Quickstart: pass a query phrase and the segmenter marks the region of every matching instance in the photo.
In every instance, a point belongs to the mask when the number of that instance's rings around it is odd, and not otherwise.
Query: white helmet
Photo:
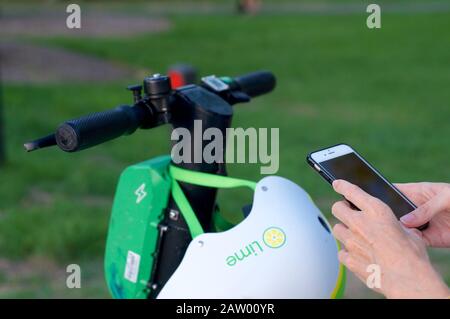
[[[226,231],[218,233],[204,233],[195,237],[189,245],[181,264],[160,292],[158,298],[271,298],[337,298],[344,292],[345,272],[337,257],[338,245],[331,233],[329,224],[306,192],[300,187],[287,179],[275,176],[264,178],[256,184],[253,205],[250,213],[241,223]]]

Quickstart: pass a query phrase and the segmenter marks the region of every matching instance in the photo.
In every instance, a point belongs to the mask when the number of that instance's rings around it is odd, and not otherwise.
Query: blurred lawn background
[[[349,2],[363,8],[360,12],[326,11],[327,5],[348,4],[345,0],[323,2],[324,12],[266,11],[254,16],[233,15],[233,5],[226,1],[204,1],[182,2],[182,7],[205,5],[218,10],[206,13],[183,12],[178,2],[81,2],[82,10],[108,10],[136,16],[162,15],[171,22],[170,30],[158,33],[143,33],[132,36],[95,38],[39,35],[14,38],[18,41],[60,48],[93,56],[148,72],[165,72],[169,65],[178,62],[190,63],[198,68],[201,74],[236,75],[261,69],[273,70],[278,80],[276,91],[235,108],[234,127],[280,127],[280,175],[295,181],[305,188],[328,217],[331,204],[339,197],[305,163],[305,156],[311,150],[345,141],[361,152],[392,181],[450,181],[449,161],[450,157],[450,10],[426,10],[434,3],[448,5],[448,1],[395,1],[399,6],[406,5],[406,9],[383,13],[381,30],[369,30],[366,26],[365,2]],[[82,83],[68,81],[46,84],[25,84],[3,83],[8,161],[0,170],[0,266],[0,297],[109,297],[103,278],[102,259],[111,205],[118,176],[126,166],[169,152],[169,128],[165,127],[137,133],[80,153],[66,154],[55,148],[27,154],[22,147],[24,142],[51,132],[64,120],[131,102],[131,94],[124,89],[126,85],[138,82],[142,79],[138,76],[112,82]],[[6,2],[2,5],[6,12],[32,12],[49,8],[66,12],[61,2]],[[220,193],[221,205],[227,211],[238,210],[251,199],[250,194],[228,191]],[[83,288],[70,290],[65,287],[65,266],[71,263],[81,264],[83,274]],[[229,165],[230,175],[257,180],[261,178],[258,165]],[[450,284],[450,253],[441,250],[432,252],[433,261]],[[374,297],[366,289],[349,287],[347,298]],[[406,10],[411,3],[426,4],[421,10]],[[276,9],[276,1],[264,1]],[[318,4],[304,0],[301,4]]]

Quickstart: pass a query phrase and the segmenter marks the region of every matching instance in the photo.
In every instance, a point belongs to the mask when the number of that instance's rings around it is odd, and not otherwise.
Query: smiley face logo
[[[286,241],[286,236],[282,229],[281,229],[277,227],[271,227],[267,229],[266,229],[263,234],[263,240],[266,245],[267,246],[271,248],[278,248],[284,245]]]

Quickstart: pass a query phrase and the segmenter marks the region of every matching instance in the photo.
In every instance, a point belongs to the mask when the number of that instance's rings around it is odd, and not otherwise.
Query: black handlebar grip
[[[121,136],[131,134],[140,126],[141,116],[140,114],[141,110],[136,106],[132,107],[128,106],[120,106],[111,110],[95,113],[75,119],[67,121],[59,126],[55,134],[57,145],[63,150],[67,152],[73,152],[85,149],[94,146]]]
[[[276,79],[272,72],[265,71],[256,72],[234,78],[234,80],[238,85],[242,91],[252,97],[255,97],[263,94],[268,93],[274,89],[276,85]]]

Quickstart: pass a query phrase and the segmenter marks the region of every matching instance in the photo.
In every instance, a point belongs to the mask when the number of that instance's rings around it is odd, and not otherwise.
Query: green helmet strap
[[[204,233],[203,229],[197,217],[178,182],[182,182],[206,187],[219,188],[227,188],[248,187],[254,191],[256,186],[256,182],[224,176],[188,170],[171,165],[170,164],[169,171],[172,178],[172,185],[171,190],[173,198],[185,220],[189,228],[192,238]]]

